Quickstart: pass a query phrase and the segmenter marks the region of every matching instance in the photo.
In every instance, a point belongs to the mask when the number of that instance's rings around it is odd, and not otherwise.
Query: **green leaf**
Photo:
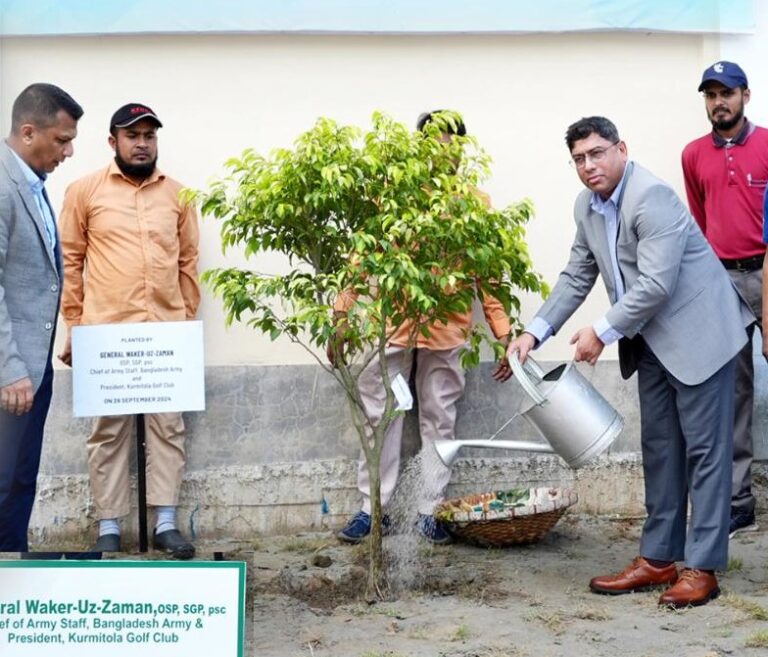
[[[444,144],[440,135],[461,117],[451,112],[442,113],[421,132],[415,132],[377,111],[366,131],[322,117],[290,147],[263,154],[249,149],[225,162],[223,175],[210,183],[207,190],[184,190],[181,198],[200,207],[203,216],[220,222],[222,249],[238,249],[254,269],[224,268],[205,271],[201,279],[221,299],[228,322],[241,321],[276,340],[289,338],[317,348],[335,333],[330,308],[340,293],[349,291],[353,302],[345,314],[344,332],[350,363],[381,346],[394,327],[412,321],[417,335],[430,336],[430,326],[470,309],[475,295],[494,295],[509,313],[512,326],[519,326],[520,298],[524,292],[547,294],[548,288],[533,268],[525,241],[525,225],[533,216],[533,205],[528,198],[502,209],[490,208],[475,189],[490,173],[490,159],[472,137],[457,137]],[[466,365],[478,364],[481,342],[495,343],[484,331],[472,331]]]

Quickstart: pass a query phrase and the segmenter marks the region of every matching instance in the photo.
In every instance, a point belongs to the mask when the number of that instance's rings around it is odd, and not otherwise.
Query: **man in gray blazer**
[[[578,330],[570,340],[575,346],[575,360],[595,364],[605,345],[619,340],[620,367],[625,379],[637,370],[641,412],[641,434],[647,514],[640,545],[640,555],[621,573],[593,578],[589,586],[595,593],[620,594],[668,585],[658,604],[676,607],[705,604],[720,593],[713,570],[726,568],[729,526],[733,421],[734,358],[747,340],[745,327],[754,321],[692,217],[671,188],[642,167],[628,160],[627,148],[613,123],[602,117],[589,117],[572,124],[565,135],[574,166],[586,188],[575,202],[576,235],[568,263],[547,300],[523,334],[510,344],[507,355],[524,361],[529,351],[558,331],[586,297],[600,274],[612,304],[604,316],[591,325]],[[690,530],[686,532],[687,502],[691,500]],[[679,574],[676,561],[685,562]]]
[[[38,83],[26,88],[13,103],[11,133],[0,145],[0,551],[28,551],[27,530],[35,495],[44,426],[52,391],[51,353],[60,298],[62,267],[54,214],[44,187],[45,177],[74,152],[72,145],[83,110],[67,93],[54,85]]]

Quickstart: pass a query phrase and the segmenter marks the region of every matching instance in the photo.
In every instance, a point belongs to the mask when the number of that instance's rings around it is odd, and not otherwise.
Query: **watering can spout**
[[[547,453],[553,453],[553,449],[549,445],[541,443],[518,441],[484,439],[486,440],[437,440],[433,443],[440,459],[447,467],[451,467],[457,458],[460,451],[463,447],[480,448],[488,448]]]
[[[459,452],[463,446],[462,441],[445,439],[447,440],[437,440],[433,443],[440,459],[446,467],[451,467],[458,456]]]

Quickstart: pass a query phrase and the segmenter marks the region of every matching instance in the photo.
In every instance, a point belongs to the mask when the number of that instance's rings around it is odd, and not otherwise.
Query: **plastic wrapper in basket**
[[[576,492],[570,489],[543,488],[518,489],[471,495],[443,502],[435,511],[435,515],[453,535],[463,540],[486,547],[499,547],[536,542],[550,531],[569,507],[579,501]]]

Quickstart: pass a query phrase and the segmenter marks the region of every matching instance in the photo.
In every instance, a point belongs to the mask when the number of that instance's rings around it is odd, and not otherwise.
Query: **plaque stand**
[[[139,550],[142,554],[148,552],[147,506],[146,491],[146,437],[145,418],[144,414],[137,414],[136,418],[137,432],[136,430],[137,442],[137,477],[138,499],[139,525]]]

